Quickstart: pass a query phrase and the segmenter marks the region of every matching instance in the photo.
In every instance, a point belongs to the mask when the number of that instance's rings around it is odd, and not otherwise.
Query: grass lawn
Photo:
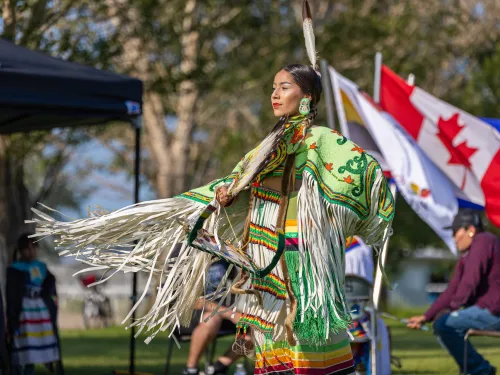
[[[82,375],[86,374],[107,375],[114,369],[126,370],[128,366],[129,354],[129,332],[120,327],[116,327],[103,330],[67,331],[62,331],[62,339],[64,362],[67,375]],[[452,360],[436,341],[433,335],[427,332],[418,332],[409,330],[394,322],[388,322],[391,328],[394,349],[392,354],[401,357],[403,367],[399,370],[393,368],[393,374],[417,374],[436,375],[457,374],[457,368]],[[136,341],[137,353],[137,371],[158,375],[163,374],[168,341],[166,335],[160,335],[147,345],[140,339]],[[500,368],[500,339],[473,338],[473,343],[479,350],[493,365]],[[187,355],[188,345],[184,344],[180,350],[174,348],[170,373],[176,375],[182,371]],[[231,337],[220,340],[218,346],[219,352],[224,351],[232,341]],[[46,374],[41,368],[39,374]]]

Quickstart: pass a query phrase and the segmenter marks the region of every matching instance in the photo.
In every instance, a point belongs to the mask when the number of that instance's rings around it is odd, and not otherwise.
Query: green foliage
[[[191,166],[189,180],[196,183],[205,177],[206,165],[223,175],[271,129],[275,122],[269,103],[273,76],[283,65],[295,62],[308,63],[304,51],[299,1],[243,0],[198,0],[194,3],[193,18],[186,22],[186,0],[133,0],[97,2],[66,0],[51,2],[24,0],[3,0],[15,11],[16,17],[9,16],[8,6],[3,7],[3,37],[32,48],[75,61],[140,77],[145,83],[147,101],[152,93],[160,95],[160,116],[177,115],[181,83],[191,79],[199,94],[195,110],[195,126],[190,139]],[[499,29],[489,15],[495,0],[483,0],[484,13],[478,13],[474,5],[458,4],[434,0],[378,1],[319,0],[312,3],[318,54],[366,91],[371,92],[373,79],[373,56],[378,50],[383,53],[385,63],[402,75],[415,74],[419,86],[472,113],[485,116],[499,116],[500,77],[497,73],[500,66]],[[114,172],[125,170],[132,173],[133,133],[118,126],[110,126],[97,133],[89,133],[88,129],[65,135],[68,149],[84,143],[94,136],[117,156],[110,165],[93,165],[88,167]],[[402,199],[398,198],[394,237],[391,241],[391,255],[405,248],[428,245],[444,246],[440,240],[412,211]],[[21,164],[54,145],[54,133],[36,132],[27,135],[9,136],[9,152]],[[191,31],[198,33],[195,61],[187,68],[183,37]],[[39,179],[55,164],[63,166],[66,153],[41,159],[34,164]],[[143,170],[153,187],[157,182],[154,153],[148,140]],[[325,121],[323,100],[316,123],[321,125]],[[175,139],[175,129],[167,129],[168,136]],[[60,184],[67,184],[69,180],[60,179]],[[67,191],[76,188],[69,183]]]
[[[457,100],[460,107],[476,115],[485,117],[500,118],[500,108],[499,104],[500,98],[500,76],[498,72],[500,65],[500,45],[495,45],[494,47],[480,54],[479,58],[472,72],[471,79],[467,81],[463,88],[463,94]]]

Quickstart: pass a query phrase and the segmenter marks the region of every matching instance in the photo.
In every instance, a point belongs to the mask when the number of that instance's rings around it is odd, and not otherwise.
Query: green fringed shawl
[[[374,158],[338,132],[324,127],[313,127],[306,131],[305,141],[299,147],[295,147],[296,153],[296,167],[297,179],[302,180],[304,174],[308,174],[318,185],[318,191],[327,203],[338,204],[353,211],[360,220],[367,220],[370,216],[373,203],[371,199],[373,186],[381,172],[380,166]],[[245,158],[244,157],[227,177],[213,181],[208,184],[179,195],[178,198],[184,198],[207,204],[213,200],[216,188],[223,185],[230,185],[241,173]],[[379,193],[380,201],[376,208],[375,214],[385,222],[390,223],[394,215],[394,201],[384,178],[379,187]],[[293,146],[302,141],[302,137],[296,135],[302,133],[302,128],[295,132],[288,134],[287,145]],[[283,164],[266,173],[261,179],[274,176],[281,176],[283,172]],[[252,155],[252,151],[246,155]],[[232,211],[236,210],[230,206]]]
[[[298,214],[301,248],[297,254],[286,254],[286,259],[289,269],[294,292],[297,296],[299,307],[293,330],[299,339],[317,344],[327,339],[329,334],[347,328],[350,318],[343,291],[344,275],[344,255],[346,238],[353,235],[359,235],[368,243],[376,246],[381,244],[389,234],[391,222],[394,215],[394,201],[380,167],[376,160],[362,149],[337,132],[324,127],[314,127],[307,130],[296,124],[293,132],[289,132],[280,148],[283,153],[292,150],[296,155],[296,178],[303,181],[298,198]],[[181,195],[182,198],[194,199],[208,203],[213,197],[214,188],[223,184],[229,184],[239,176],[245,157],[228,177]],[[282,164],[260,177],[261,181],[272,176],[280,176],[284,173]],[[229,208],[233,213],[243,207],[234,206]]]

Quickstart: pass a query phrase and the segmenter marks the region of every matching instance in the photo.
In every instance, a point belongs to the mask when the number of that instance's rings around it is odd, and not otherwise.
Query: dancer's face
[[[271,97],[271,101],[275,117],[280,117],[286,115],[294,116],[299,114],[299,104],[301,99],[305,97],[310,97],[303,92],[299,86],[295,83],[291,74],[284,70],[280,70],[275,76],[273,86],[273,91]]]

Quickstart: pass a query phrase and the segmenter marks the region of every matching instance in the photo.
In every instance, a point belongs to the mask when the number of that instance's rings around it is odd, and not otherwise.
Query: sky
[[[108,173],[100,171],[92,171],[86,179],[75,181],[77,185],[83,188],[94,186],[97,188],[84,200],[80,203],[81,213],[77,213],[72,210],[66,209],[61,209],[62,213],[67,213],[72,216],[77,215],[78,217],[87,216],[87,207],[97,205],[109,210],[115,210],[134,203],[134,178],[125,172],[115,173]],[[96,163],[103,163],[110,166],[114,155],[97,141],[93,141],[77,148],[74,155],[65,168],[65,172],[69,174],[74,174],[77,169],[86,165],[87,161],[92,161]],[[139,197],[141,201],[155,199],[154,193],[149,186],[143,183],[140,189]]]

